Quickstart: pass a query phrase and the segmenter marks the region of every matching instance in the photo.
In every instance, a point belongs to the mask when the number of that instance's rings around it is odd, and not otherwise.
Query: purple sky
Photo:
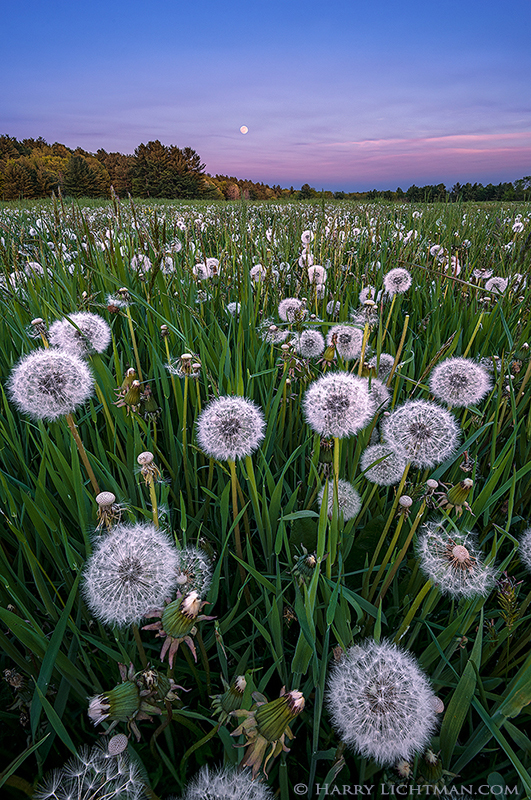
[[[154,139],[197,150],[209,171],[298,188],[305,181],[318,188],[357,190],[438,183],[511,181],[531,173],[531,2],[515,0],[510,6],[488,0],[448,0],[442,5],[423,0],[331,0],[326,4],[310,0],[235,0],[195,3],[177,1],[97,0],[83,6],[60,0],[29,0],[25,4],[3,3],[2,20],[0,132],[19,138],[39,137],[92,151],[102,148],[132,153],[139,143]],[[250,129],[245,136],[238,131],[243,124]]]

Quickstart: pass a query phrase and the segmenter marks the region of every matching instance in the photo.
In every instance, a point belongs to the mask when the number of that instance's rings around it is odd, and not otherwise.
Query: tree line
[[[50,196],[52,192],[74,197],[109,197],[112,189],[119,197],[134,196],[147,198],[188,199],[263,200],[281,198],[301,199],[323,198],[371,200],[377,198],[407,202],[439,202],[462,200],[519,200],[531,198],[531,176],[525,177],[512,183],[488,184],[457,183],[449,190],[442,184],[419,187],[412,185],[404,192],[400,187],[395,191],[370,190],[365,192],[319,191],[306,183],[299,190],[223,175],[209,175],[197,152],[191,148],[164,145],[158,140],[140,144],[131,155],[100,149],[94,154],[80,148],[72,149],[60,143],[48,144],[42,137],[18,140],[7,135],[0,135],[0,198],[4,200],[29,199]]]

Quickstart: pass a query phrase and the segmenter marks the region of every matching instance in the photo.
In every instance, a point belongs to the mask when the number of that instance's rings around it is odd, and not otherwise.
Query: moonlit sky
[[[155,140],[196,149],[210,174],[218,173],[297,188],[306,182],[319,189],[362,191],[372,188],[407,189],[410,184],[511,181],[531,173],[531,1],[515,0],[508,5],[495,0],[401,0],[229,0],[175,1],[97,0],[84,4],[53,0],[3,1],[0,58],[0,132],[20,139],[39,136],[93,152],[99,148],[131,154],[140,142]],[[242,124],[250,131],[240,134]]]

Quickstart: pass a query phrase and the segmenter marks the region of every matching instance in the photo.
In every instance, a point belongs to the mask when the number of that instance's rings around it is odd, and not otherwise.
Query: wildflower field
[[[113,198],[110,203],[53,201],[0,205],[1,394],[0,403],[0,669],[0,793],[7,798],[182,798],[186,800],[251,800],[364,795],[470,793],[531,797],[531,276],[531,204],[463,204],[130,202]]]

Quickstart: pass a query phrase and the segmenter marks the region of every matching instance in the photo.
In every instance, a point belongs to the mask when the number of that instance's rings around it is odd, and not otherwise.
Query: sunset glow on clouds
[[[207,0],[197,7],[181,1],[156,0],[148,6],[136,0],[96,0],[86,9],[57,0],[47,4],[29,0],[24,7],[13,4],[3,12],[4,33],[0,64],[5,81],[0,96],[0,132],[20,138],[40,136],[75,147],[132,152],[139,143],[155,139],[196,149],[211,174],[222,173],[285,186],[309,183],[317,188],[357,190],[438,183],[511,181],[531,173],[531,49],[528,44],[531,10],[528,0],[515,0],[509,13],[492,0],[447,0],[443,8],[417,0],[375,0],[370,4],[333,0],[325,6],[313,0],[272,0],[267,5],[234,0],[221,4]]]

